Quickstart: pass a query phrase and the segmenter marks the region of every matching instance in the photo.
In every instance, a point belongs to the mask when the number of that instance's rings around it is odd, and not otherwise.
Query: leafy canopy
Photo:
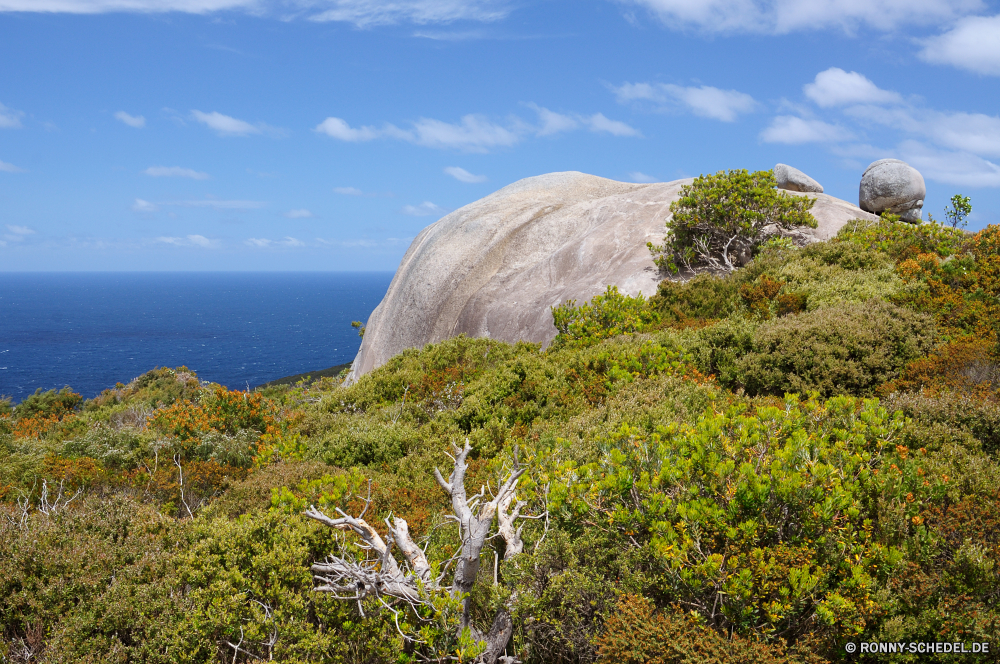
[[[692,184],[682,187],[679,199],[670,205],[672,216],[667,222],[668,233],[662,245],[647,244],[658,267],[676,274],[681,266],[690,270],[695,263],[730,271],[747,263],[766,238],[765,229],[770,226],[786,231],[801,226],[816,227],[816,221],[809,212],[815,200],[806,197],[792,196],[777,191],[773,171],[759,171],[751,173],[743,168],[697,177]]]

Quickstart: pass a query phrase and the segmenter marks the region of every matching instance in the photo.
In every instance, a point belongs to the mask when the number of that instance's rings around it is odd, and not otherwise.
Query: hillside
[[[347,388],[332,378],[244,393],[202,383],[186,368],[159,368],[86,402],[69,390],[37,394],[0,416],[0,660],[15,662],[315,662],[475,661],[493,625],[510,656],[524,662],[815,662],[847,660],[846,643],[875,642],[1000,642],[1000,414],[997,324],[1000,312],[1000,226],[970,234],[933,224],[913,225],[887,219],[849,224],[835,238],[800,248],[781,240],[765,244],[747,265],[726,275],[664,282],[649,300],[608,291],[585,305],[567,304],[552,311],[559,334],[551,347],[461,336],[398,355]],[[389,550],[372,559],[361,529],[337,530],[302,514],[312,504],[333,519],[364,516]],[[490,529],[474,562],[455,555],[463,545],[453,514],[464,505]],[[333,556],[319,572],[337,592],[316,592],[311,566]],[[457,493],[456,457],[470,495],[486,487],[479,504]],[[982,661],[982,656],[941,654],[919,661]],[[880,656],[880,661],[915,661],[918,655]],[[425,550],[426,574],[409,542]],[[390,567],[399,570],[398,591],[390,590]],[[500,537],[485,504],[500,513]],[[500,487],[516,478],[516,499]],[[458,569],[470,589],[463,605]]]

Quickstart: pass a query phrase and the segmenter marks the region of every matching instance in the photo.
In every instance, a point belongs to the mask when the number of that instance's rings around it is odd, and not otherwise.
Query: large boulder
[[[859,189],[859,205],[861,209],[876,214],[887,212],[899,215],[905,221],[917,223],[921,220],[921,210],[926,194],[926,187],[923,177],[918,171],[901,160],[893,159],[881,159],[870,164],[863,174]]]
[[[572,298],[582,303],[613,285],[626,294],[654,294],[664,275],[658,271],[645,244],[662,242],[670,204],[679,198],[680,188],[693,180],[646,184],[623,183],[577,172],[564,172],[523,179],[454,212],[425,228],[410,245],[381,304],[371,314],[349,380],[353,381],[407,348],[419,348],[462,333],[512,342],[523,340],[548,344],[556,335],[550,308]],[[822,194],[807,194],[817,200],[812,210],[819,227],[805,230],[806,241],[828,239],[852,218],[875,218],[847,202]]]
[[[801,171],[793,167],[779,163],[772,169],[777,183],[777,188],[785,190],[799,192],[822,193],[824,190],[821,184]]]

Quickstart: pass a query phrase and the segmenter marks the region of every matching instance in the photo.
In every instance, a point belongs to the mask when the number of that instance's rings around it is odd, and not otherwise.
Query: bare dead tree
[[[174,455],[173,460],[178,470],[178,483],[180,494],[180,499],[187,511],[190,518],[193,518],[193,513],[185,498],[184,485],[183,469],[180,462],[180,453]]]
[[[58,488],[54,497],[50,497],[47,481],[43,480],[38,510],[47,516],[52,515],[64,509],[83,492],[81,487],[73,496],[67,499],[63,492],[64,485],[64,481],[60,481]]]
[[[353,532],[361,539],[360,548],[366,552],[366,559],[358,560],[346,556],[331,556],[324,562],[314,564],[311,568],[318,585],[314,590],[330,593],[338,599],[357,601],[360,609],[362,599],[373,597],[399,616],[394,604],[412,607],[430,606],[433,592],[447,592],[463,606],[459,630],[469,629],[476,640],[486,641],[486,650],[479,660],[487,664],[493,664],[499,660],[514,662],[513,658],[500,658],[513,631],[512,618],[506,608],[499,609],[487,634],[478,631],[472,623],[470,595],[480,571],[482,549],[490,538],[494,517],[498,523],[497,533],[506,543],[504,561],[522,552],[521,527],[514,527],[517,519],[536,518],[520,514],[526,503],[516,499],[517,484],[526,469],[520,466],[515,455],[513,468],[509,470],[490,500],[486,500],[488,486],[470,498],[464,485],[468,456],[472,449],[467,438],[463,449],[453,445],[453,469],[447,481],[436,467],[434,473],[436,481],[451,499],[453,514],[446,517],[459,523],[461,546],[456,555],[442,565],[436,577],[423,549],[412,539],[406,520],[396,517],[386,518],[387,536],[385,540],[364,518],[370,504],[370,495],[361,514],[356,518],[337,508],[340,518],[331,518],[312,506],[303,514],[334,529]],[[398,563],[392,552],[395,545],[406,562]],[[452,566],[454,571],[450,584],[444,582]]]

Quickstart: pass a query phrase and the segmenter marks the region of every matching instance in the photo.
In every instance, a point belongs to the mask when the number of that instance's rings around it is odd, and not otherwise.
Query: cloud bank
[[[210,175],[206,173],[196,171],[192,169],[176,167],[152,166],[143,171],[143,173],[152,177],[177,177],[188,178],[198,180],[205,180],[210,179]]]
[[[285,19],[300,18],[320,22],[346,22],[362,28],[403,23],[411,23],[419,25],[449,23],[460,21],[492,22],[506,17],[511,11],[511,4],[504,0],[0,0],[0,12],[31,12],[93,14],[115,12],[154,13],[177,12],[200,14],[236,10],[251,14]]]
[[[315,127],[314,131],[344,142],[360,143],[380,139],[395,139],[426,147],[480,153],[516,145],[529,136],[545,136],[564,131],[583,129],[624,137],[641,136],[639,132],[625,123],[608,118],[601,113],[586,116],[579,114],[560,114],[533,104],[525,104],[539,115],[539,125],[534,125],[516,117],[512,118],[505,124],[496,123],[481,114],[469,114],[462,117],[459,122],[451,123],[435,119],[421,118],[412,123],[412,128],[406,130],[388,122],[380,128],[370,125],[353,127],[344,119],[331,116]]]
[[[938,36],[925,40],[923,49],[918,55],[928,63],[949,65],[984,75],[1000,76],[1000,15],[991,17],[978,16],[965,18],[957,22],[953,28]]]
[[[758,104],[750,95],[734,90],[724,90],[710,86],[686,87],[672,84],[652,83],[626,83],[621,86],[612,88],[619,103],[642,102],[651,102],[660,110],[668,110],[674,108],[681,108],[698,116],[728,122],[734,122],[740,114],[750,113],[757,108]]]
[[[922,25],[938,25],[982,10],[986,4],[980,0],[689,0],[620,0],[622,5],[643,7],[665,25],[677,29],[691,29],[708,33],[737,33],[784,34],[801,31],[811,31],[831,29],[851,33],[863,28],[881,31],[893,31],[905,26]]]
[[[115,118],[128,126],[135,128],[144,128],[146,120],[144,116],[133,116],[124,111],[119,111],[114,114]]]

